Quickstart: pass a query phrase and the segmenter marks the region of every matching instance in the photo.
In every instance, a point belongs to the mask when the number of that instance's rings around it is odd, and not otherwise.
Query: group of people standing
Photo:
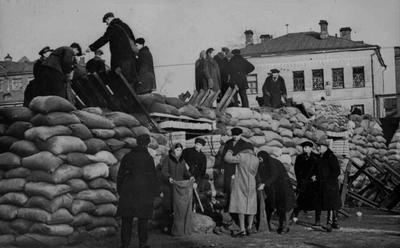
[[[224,95],[228,88],[237,86],[238,90],[234,97],[234,106],[239,106],[238,95],[240,96],[241,102],[241,107],[249,107],[248,97],[246,91],[249,88],[247,78],[247,74],[251,73],[255,68],[251,63],[241,56],[241,53],[239,49],[235,49],[231,51],[224,46],[219,53],[215,55],[215,50],[211,48],[201,51],[199,58],[195,64],[195,87],[197,91],[210,89],[220,94],[220,99]]]
[[[87,73],[100,73],[107,70],[104,62],[101,58],[103,52],[100,48],[107,43],[110,43],[111,61],[111,71],[122,74],[137,93],[142,94],[149,93],[156,89],[156,84],[152,54],[149,49],[145,44],[144,38],[140,38],[136,39],[130,27],[118,18],[115,18],[112,12],[105,14],[102,20],[108,26],[106,31],[103,36],[90,45],[86,52],[95,52],[95,57],[86,63],[86,71],[78,65],[78,58],[83,55],[81,46],[75,42],[68,46],[63,46],[53,50],[47,46],[39,52],[40,58],[36,62],[34,66],[34,79],[30,82],[25,91],[24,104],[25,106],[29,104],[30,100],[37,96],[54,95],[62,97],[74,102],[71,89],[71,81]]]

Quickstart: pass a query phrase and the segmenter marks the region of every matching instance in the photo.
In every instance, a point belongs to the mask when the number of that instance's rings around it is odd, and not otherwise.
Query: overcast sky
[[[144,37],[153,53],[156,65],[163,65],[192,63],[198,56],[200,50],[213,47],[219,50],[222,46],[239,47],[244,43],[244,30],[253,29],[257,41],[260,34],[271,34],[275,37],[286,34],[285,24],[289,24],[289,32],[299,32],[319,29],[318,20],[325,19],[329,22],[328,30],[330,34],[339,33],[340,27],[349,26],[353,29],[352,38],[384,47],[400,45],[400,0],[300,0],[145,0],[119,0],[115,1],[83,0],[0,0],[0,56],[4,57],[8,52],[16,59],[26,56],[32,60],[38,57],[37,52],[46,45],[56,47],[74,42],[80,43],[84,49],[104,33],[106,27],[101,20],[104,13],[111,11],[131,26],[136,37]],[[106,59],[109,55],[108,46],[103,48],[106,52]]]

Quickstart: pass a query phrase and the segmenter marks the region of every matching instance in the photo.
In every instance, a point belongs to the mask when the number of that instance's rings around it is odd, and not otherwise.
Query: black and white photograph
[[[60,0],[0,0],[0,248],[273,248],[358,248],[367,247],[391,248],[400,247],[400,0]]]

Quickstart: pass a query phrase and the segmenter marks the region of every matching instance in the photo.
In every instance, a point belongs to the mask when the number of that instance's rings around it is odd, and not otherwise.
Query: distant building
[[[254,72],[248,76],[249,84],[248,94],[251,106],[257,105],[255,96],[262,96],[262,86],[270,70],[276,68],[281,71],[281,75],[285,80],[289,98],[297,102],[310,101],[318,101],[323,97],[329,102],[339,103],[349,108],[357,107],[366,113],[377,115],[377,107],[375,95],[383,93],[378,86],[384,84],[383,73],[386,68],[385,63],[382,58],[379,46],[366,44],[361,41],[352,41],[351,36],[351,27],[340,28],[340,37],[328,35],[328,21],[320,20],[320,32],[309,32],[291,33],[275,38],[270,35],[260,35],[261,43],[253,44],[253,32],[248,30],[245,32],[246,38],[246,47],[241,49],[242,55],[250,61],[256,68]]]
[[[11,57],[8,53],[4,60],[5,61],[0,61],[0,105],[13,104],[23,102],[24,96],[24,91],[29,81],[33,79],[33,68],[34,62],[30,62],[25,56],[17,62],[13,62]]]

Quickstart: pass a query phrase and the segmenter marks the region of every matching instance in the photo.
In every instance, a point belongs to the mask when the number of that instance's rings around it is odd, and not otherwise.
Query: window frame
[[[294,71],[292,72],[293,78],[293,92],[301,92],[305,91],[305,75],[304,70],[300,70],[298,71]],[[302,83],[302,89],[296,89],[296,81],[294,80],[299,79],[300,79],[299,77],[295,77],[295,73],[302,73],[302,78],[303,82]],[[299,83],[298,81],[297,84]]]
[[[332,89],[344,89],[345,87],[344,73],[344,69],[343,67],[341,68],[334,68],[330,69],[332,70]],[[334,72],[338,70],[341,70],[341,76],[342,78],[341,85],[340,87],[336,86],[335,85],[334,74],[335,74]]]
[[[366,85],[365,78],[365,67],[363,66],[354,66],[356,67],[352,67],[352,74],[353,88],[365,88],[365,83]],[[355,69],[360,69],[362,68],[363,84],[362,86],[358,85],[356,85],[355,80]]]
[[[246,79],[249,87],[248,88],[247,90],[246,88],[246,94],[249,95],[258,95],[259,90],[258,83],[258,77],[257,73],[254,73],[246,75]],[[253,77],[253,76],[255,77],[255,81],[253,80],[252,79],[250,82],[249,77]],[[252,89],[254,90],[255,88],[255,93],[251,93]],[[251,87],[254,83],[255,87],[256,88],[252,87]]]
[[[325,90],[324,72],[324,69],[312,69],[312,89],[313,91],[317,91],[321,90],[319,91]],[[321,72],[322,72],[322,80],[319,84],[323,85],[322,86],[322,88],[315,88],[314,77],[315,79],[314,74],[314,72],[318,72],[316,71]]]

